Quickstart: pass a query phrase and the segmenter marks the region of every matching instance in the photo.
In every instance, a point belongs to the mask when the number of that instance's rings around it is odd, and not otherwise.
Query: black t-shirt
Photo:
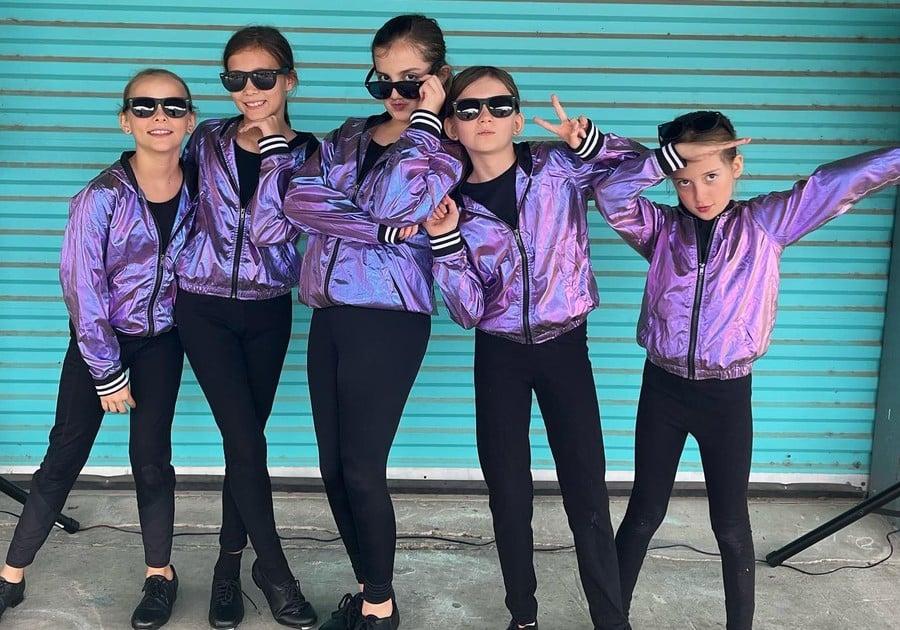
[[[709,245],[711,240],[713,227],[715,223],[715,219],[709,220],[704,220],[694,217],[694,221],[697,228],[698,240],[698,255],[700,263],[705,263],[707,259]]]
[[[235,140],[235,158],[238,171],[238,178],[241,207],[246,207],[252,199],[258,185],[261,162],[261,155],[243,149]],[[292,151],[307,138],[307,134],[297,133],[293,139],[287,144]]]
[[[494,214],[512,228],[516,230],[518,223],[518,212],[516,194],[516,165],[515,161],[508,170],[492,180],[486,182],[476,183],[464,182],[461,187],[461,193],[472,199]]]
[[[391,145],[381,145],[373,141],[370,141],[365,153],[364,159],[359,174],[359,181],[361,181],[378,160]]]
[[[148,208],[155,219],[159,228],[160,234],[160,251],[165,251],[170,240],[182,192],[180,189],[179,192],[170,200],[162,202],[155,202],[147,201]]]

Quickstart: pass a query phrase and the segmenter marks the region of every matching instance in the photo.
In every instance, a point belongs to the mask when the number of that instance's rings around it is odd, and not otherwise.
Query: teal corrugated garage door
[[[276,0],[254,8],[229,9],[209,0],[183,0],[177,3],[136,6],[112,2],[5,2],[0,8],[0,257],[0,472],[31,472],[44,452],[67,334],[65,313],[57,280],[58,253],[70,196],[130,144],[115,125],[120,91],[129,76],[146,65],[165,66],[183,75],[193,89],[202,117],[231,115],[234,107],[218,83],[220,51],[233,29],[252,22],[279,25],[294,45],[301,82],[290,109],[295,126],[322,135],[347,117],[379,111],[362,87],[373,33],[391,15],[426,8],[446,30],[451,62],[458,68],[486,62],[512,70],[523,93],[525,115],[553,116],[548,97],[557,92],[570,113],[588,114],[603,128],[652,144],[656,123],[700,106],[724,110],[754,143],[746,148],[747,175],[740,184],[741,197],[783,188],[819,164],[880,145],[900,143],[900,4],[896,1],[531,2],[475,0],[371,3],[358,0],[330,4]],[[876,195],[787,251],[784,261],[781,306],[773,347],[754,373],[756,430],[753,475],[755,481],[865,483],[868,475],[896,188]],[[472,335],[450,322],[443,307],[434,324],[432,341],[391,456],[394,478],[465,479],[479,477],[474,441],[471,366]],[[604,422],[610,479],[631,478],[634,416],[643,357],[633,338],[646,264],[618,240],[592,210],[592,251],[603,304],[590,320],[591,348]],[[278,475],[318,475],[305,374],[305,347],[309,310],[296,306],[294,336],[268,432],[272,472]],[[175,425],[175,460],[180,473],[218,473],[222,465],[220,439],[199,388],[187,370]],[[115,475],[127,471],[127,425],[123,417],[108,416],[86,472]],[[535,412],[533,464],[540,478],[552,478],[552,462],[539,418]],[[689,442],[680,478],[699,477],[698,452]],[[525,136],[538,139],[544,131],[529,123]],[[660,185],[654,198],[671,199],[674,193]]]

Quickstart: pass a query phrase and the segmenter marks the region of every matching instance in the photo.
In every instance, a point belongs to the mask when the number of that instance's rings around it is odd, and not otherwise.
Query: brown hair
[[[455,76],[452,84],[448,92],[445,104],[446,115],[452,115],[452,103],[457,100],[462,92],[468,87],[480,79],[486,77],[495,79],[502,83],[517,100],[520,101],[518,88],[512,76],[505,70],[492,66],[472,66],[464,70]]]
[[[729,118],[720,112],[716,111],[694,111],[676,117],[672,123],[683,123],[684,132],[678,137],[677,142],[724,142],[735,140],[737,136],[733,125]],[[717,115],[719,119],[718,123],[713,129],[706,131],[697,131],[690,125],[691,121],[699,116],[708,114]],[[726,163],[732,163],[738,154],[737,147],[732,148],[721,151],[721,156]]]
[[[190,90],[184,80],[176,74],[168,70],[160,68],[146,68],[138,72],[129,80],[124,89],[122,98],[123,102],[121,113],[125,113],[125,102],[131,95],[131,91],[136,83],[144,78],[154,76],[164,76],[172,79],[181,84],[189,101],[189,107],[190,111],[194,111],[192,103],[193,101]]]

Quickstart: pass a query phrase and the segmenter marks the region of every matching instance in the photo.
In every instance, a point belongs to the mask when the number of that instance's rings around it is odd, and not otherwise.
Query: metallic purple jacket
[[[120,359],[120,349],[116,334],[153,337],[169,330],[174,326],[175,262],[184,246],[193,208],[186,176],[168,247],[161,252],[158,226],[134,177],[128,161],[134,152],[124,152],[120,160],[100,173],[70,201],[68,222],[64,233],[59,272],[64,298],[80,351],[101,393],[111,393],[127,384]],[[109,391],[102,392],[102,386],[108,386]]]
[[[706,264],[699,264],[697,230],[693,216],[680,208],[653,203],[640,195],[644,190],[661,182],[666,177],[656,152],[650,151],[622,165],[596,189],[601,210],[612,228],[642,256],[650,262],[637,333],[638,343],[646,349],[650,362],[674,374],[691,379],[731,379],[750,374],[753,362],[767,351],[775,319],[779,285],[779,264],[784,248],[847,210],[860,199],[900,180],[900,147],[869,152],[821,166],[808,179],[797,182],[790,191],[769,193],[746,201],[736,201],[715,219]]]
[[[234,144],[240,116],[229,119],[215,119],[204,121],[192,134],[184,153],[185,166],[195,172],[200,192],[194,224],[188,236],[188,242],[179,260],[177,270],[179,288],[192,293],[250,300],[263,300],[289,293],[299,277],[301,260],[293,242],[286,242],[268,247],[258,247],[251,242],[248,233],[248,208],[241,207]],[[301,134],[309,137],[295,148],[292,154],[296,165],[302,163],[318,144],[310,134]]]
[[[349,120],[323,140],[318,153],[295,173],[284,199],[283,216],[297,227],[310,231],[299,283],[299,300],[313,308],[344,305],[432,314],[435,310],[431,271],[432,253],[424,231],[398,245],[367,242],[358,234],[352,238],[336,236],[335,227],[323,224],[323,218],[338,211],[361,212],[375,222],[397,227],[424,221],[442,198],[458,182],[462,169],[461,161],[442,151],[437,118],[424,122],[417,111],[398,141],[384,152],[368,173],[360,180],[359,173],[375,125],[387,120],[387,114]]]
[[[623,160],[636,156],[643,147],[611,134],[602,137],[598,132],[594,146],[578,153],[561,143],[517,143],[516,194],[519,211],[518,228],[514,230],[491,212],[467,197],[458,196],[457,203],[460,209],[459,229],[466,247],[447,256],[435,251],[434,276],[453,319],[465,328],[475,327],[488,333],[520,343],[535,344],[549,341],[579,326],[599,303],[598,291],[590,263],[587,211],[587,200],[593,193],[592,185],[605,178]]]

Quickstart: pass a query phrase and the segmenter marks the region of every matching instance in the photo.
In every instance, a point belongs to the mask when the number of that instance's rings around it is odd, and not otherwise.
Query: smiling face
[[[239,111],[249,120],[260,120],[273,115],[283,116],[287,95],[296,85],[296,75],[293,71],[289,74],[276,76],[275,86],[268,90],[261,90],[254,85],[253,81],[249,77],[242,91],[230,92],[231,97]],[[251,72],[255,70],[277,70],[282,66],[272,54],[261,48],[253,47],[237,51],[228,58],[226,71],[234,71]]]
[[[195,116],[193,112],[179,118],[168,116],[162,107],[156,107],[152,116],[145,118],[138,117],[129,109],[119,114],[120,127],[126,132],[134,135],[136,147],[139,151],[166,152],[179,152],[186,133],[193,129],[195,122]],[[128,98],[148,97],[158,99],[175,97],[182,98],[189,97],[181,83],[173,77],[163,74],[144,76],[134,81],[129,90]]]
[[[445,129],[449,137],[460,142],[467,150],[471,157],[503,153],[511,150],[514,135],[518,134],[523,129],[524,117],[518,111],[507,117],[495,117],[486,106],[482,106],[478,116],[472,120],[464,121],[451,114],[445,121]],[[482,99],[503,95],[511,95],[509,88],[498,79],[491,76],[484,76],[471,83],[454,98],[456,102],[469,98]]]
[[[704,220],[712,220],[725,210],[732,198],[736,179],[741,175],[743,168],[743,156],[738,155],[732,160],[728,160],[719,152],[696,161],[689,162],[687,166],[674,172],[671,177],[681,203],[692,215]]]
[[[427,75],[431,69],[431,64],[425,59],[421,50],[416,46],[405,40],[400,39],[384,48],[377,48],[373,55],[375,71],[374,79],[378,81],[396,82],[403,81],[421,81],[423,76]],[[400,122],[408,122],[411,114],[418,108],[421,99],[408,99],[402,96],[394,89],[391,94],[384,102],[385,108],[393,120]]]

